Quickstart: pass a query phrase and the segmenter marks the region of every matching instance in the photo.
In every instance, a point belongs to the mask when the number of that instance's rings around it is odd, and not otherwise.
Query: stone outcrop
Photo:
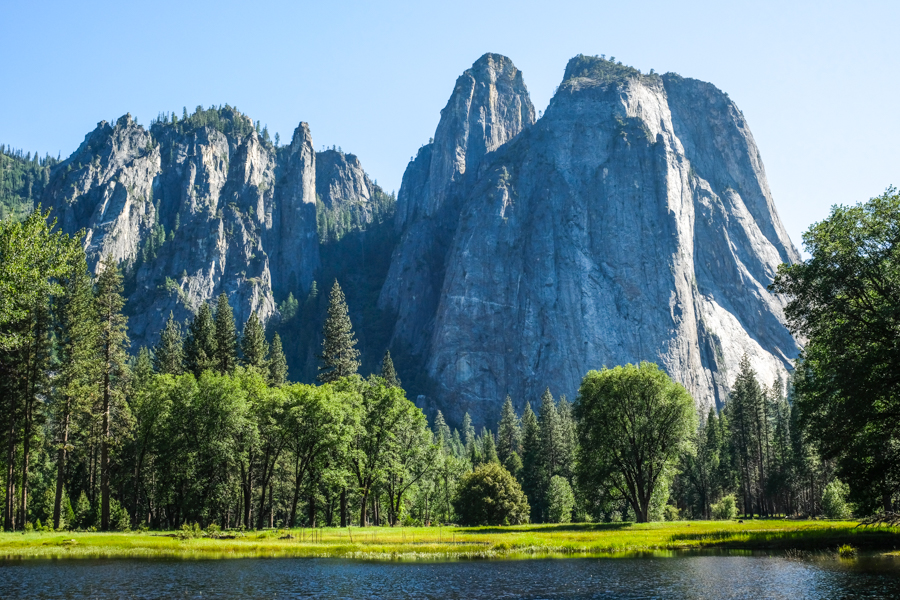
[[[130,334],[135,345],[154,343],[171,310],[179,320],[190,318],[202,302],[213,300],[222,292],[228,293],[237,320],[242,324],[254,310],[264,322],[276,314],[273,286],[298,293],[308,290],[319,261],[315,219],[315,155],[308,126],[301,122],[281,162],[273,145],[259,136],[251,120],[230,107],[200,113],[182,122],[157,122],[148,131],[126,115],[113,127],[102,121],[76,152],[54,170],[43,200],[66,232],[86,230],[85,246],[93,269],[103,255],[112,253],[126,272]]]
[[[779,264],[800,258],[777,216],[758,151],[741,112],[727,96],[709,84],[672,75],[648,75],[599,58],[573,58],[544,117],[482,153],[477,168],[451,170],[433,167],[438,153],[446,153],[447,140],[471,137],[468,116],[458,111],[460,85],[444,111],[434,145],[410,163],[399,198],[420,205],[398,209],[398,220],[404,232],[381,296],[382,305],[397,311],[394,345],[411,349],[433,380],[432,400],[455,421],[467,410],[477,422],[495,423],[504,396],[535,403],[546,386],[572,398],[587,370],[645,360],[657,362],[690,391],[702,408],[722,402],[733,381],[739,359],[745,351],[766,384],[785,376],[798,349],[782,322],[783,301],[766,290]],[[427,215],[435,213],[434,189],[443,189],[442,229],[437,231]],[[452,155],[460,158],[472,144],[459,143]],[[408,256],[427,257],[425,268],[411,263]]]

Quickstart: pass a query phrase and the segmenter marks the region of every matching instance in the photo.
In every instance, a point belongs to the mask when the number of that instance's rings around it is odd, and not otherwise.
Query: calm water
[[[329,559],[249,559],[194,561],[162,560],[46,560],[0,561],[0,599],[51,598],[400,598],[783,598],[794,600],[828,598],[900,598],[900,559],[864,558],[853,561],[826,560],[805,561],[766,557],[726,556],[683,556],[671,558],[587,559],[417,563],[413,562],[385,563]]]

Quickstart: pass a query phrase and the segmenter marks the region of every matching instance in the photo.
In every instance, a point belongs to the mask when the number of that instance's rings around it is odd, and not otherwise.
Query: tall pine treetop
[[[243,357],[243,364],[248,367],[262,372],[267,366],[267,358],[269,350],[268,344],[265,337],[264,329],[255,312],[252,312],[243,329],[241,340],[241,349]]]
[[[401,387],[401,383],[396,373],[390,354],[389,349],[385,353],[382,363],[382,369],[381,376],[389,387]]]
[[[180,326],[171,311],[166,325],[160,335],[160,340],[156,347],[153,361],[156,372],[176,376],[182,374],[184,361],[183,338]]]
[[[212,311],[208,303],[204,302],[200,307],[189,327],[188,336],[184,344],[184,360],[186,370],[192,372],[198,379],[204,371],[215,368],[216,338],[215,324]]]
[[[278,333],[275,333],[269,353],[268,365],[269,373],[269,384],[276,387],[280,387],[286,383],[288,378],[288,368],[286,358],[283,351],[281,339]]]
[[[318,379],[324,383],[333,382],[343,377],[356,374],[360,364],[358,359],[359,351],[355,348],[357,341],[353,332],[345,297],[336,279],[329,297],[329,305],[323,333],[323,351],[321,356],[322,364],[319,368]]]
[[[222,374],[232,373],[237,365],[237,333],[232,309],[229,304],[227,294],[222,291],[217,300],[215,318],[215,334],[216,338],[215,361],[215,368]]]

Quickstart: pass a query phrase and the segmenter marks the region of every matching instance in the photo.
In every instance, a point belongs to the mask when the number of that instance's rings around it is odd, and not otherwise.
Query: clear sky
[[[287,141],[300,120],[309,122],[316,147],[336,145],[359,156],[366,170],[387,190],[398,189],[406,162],[433,133],[457,76],[487,51],[508,55],[522,71],[536,109],[545,109],[568,59],[577,54],[606,54],[644,71],[671,72],[712,82],[735,100],[747,118],[761,152],[778,209],[796,245],[807,225],[826,216],[831,204],[863,201],[900,182],[900,47],[897,43],[900,1],[756,1],[751,2],[553,1],[360,2],[246,2],[214,1],[44,2],[0,0],[0,90],[0,142],[32,152],[69,155],[98,121],[130,112],[144,125],[160,112],[231,103]]]

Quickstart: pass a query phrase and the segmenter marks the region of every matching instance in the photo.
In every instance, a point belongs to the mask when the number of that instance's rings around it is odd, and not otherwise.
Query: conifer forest
[[[430,418],[407,397],[388,351],[376,373],[360,373],[360,353],[340,281],[330,287],[316,382],[292,382],[282,340],[254,315],[237,324],[226,294],[200,306],[192,320],[180,323],[170,316],[155,348],[132,348],[129,339],[121,269],[110,257],[90,273],[80,237],[61,234],[47,214],[36,210],[24,218],[0,220],[0,403],[3,525],[4,529],[174,529],[192,525],[250,529],[303,526],[544,523],[724,519],[740,516],[864,516],[895,511],[900,497],[900,431],[896,401],[897,238],[900,196],[892,191],[856,207],[836,207],[827,222],[816,225],[805,236],[811,259],[780,270],[772,288],[789,296],[788,324],[809,340],[789,380],[761,381],[745,357],[725,405],[699,415],[691,396],[654,364],[627,365],[586,373],[577,398],[555,397],[551,380],[540,398],[505,398],[499,423],[476,428],[467,413],[459,424],[449,424],[439,410]]]

